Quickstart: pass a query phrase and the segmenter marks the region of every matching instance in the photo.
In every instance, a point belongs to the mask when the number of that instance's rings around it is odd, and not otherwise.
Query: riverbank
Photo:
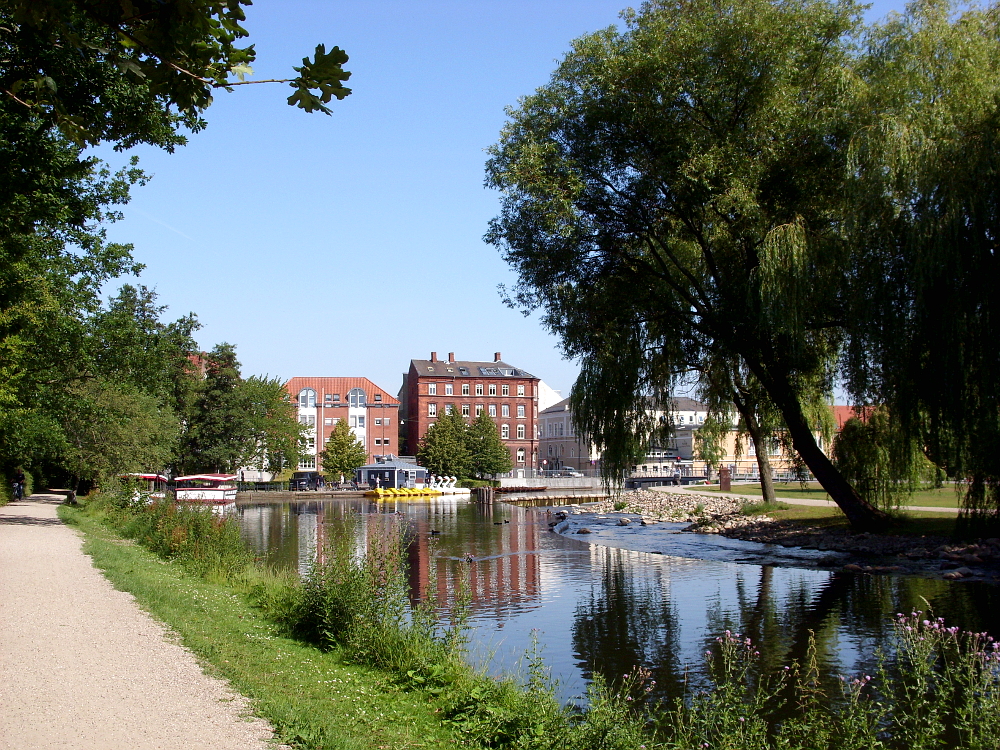
[[[743,512],[756,499],[734,495],[714,495],[681,490],[634,490],[600,502],[562,508],[565,517],[574,516],[577,522],[571,533],[582,534],[587,541],[641,551],[650,551],[650,541],[655,535],[654,527],[660,524],[687,524],[686,532],[709,534],[781,548],[819,553],[793,556],[781,553],[780,558],[793,564],[818,565],[854,572],[914,574],[951,580],[966,579],[1000,582],[1000,539],[992,538],[959,543],[946,534],[877,534],[853,532],[837,509],[822,507],[769,510],[767,514]],[[602,527],[601,540],[597,539],[587,524]],[[928,528],[941,528],[940,518],[931,518]],[[758,562],[767,555],[760,554],[753,559]],[[780,518],[783,513],[796,517]]]

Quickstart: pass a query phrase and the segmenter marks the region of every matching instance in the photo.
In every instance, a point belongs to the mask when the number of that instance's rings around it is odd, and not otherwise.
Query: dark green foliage
[[[463,478],[469,475],[471,458],[467,438],[468,427],[459,413],[452,409],[452,413],[443,415],[428,430],[420,441],[417,450],[418,462],[433,474]]]
[[[511,471],[513,464],[510,451],[502,441],[496,423],[484,410],[480,415],[473,420],[466,433],[466,437],[470,459],[470,470],[473,475],[481,478]]]
[[[1000,259],[997,254],[1000,113],[1000,39],[996,4],[983,9],[946,2],[922,2],[909,5],[906,13],[870,30],[863,73],[869,84],[859,112],[859,130],[853,151],[855,213],[848,217],[859,257],[847,298],[854,323],[847,357],[849,386],[859,403],[885,404],[897,425],[900,441],[920,444],[934,463],[950,475],[967,481],[966,508],[974,515],[1000,515],[1000,303],[996,291],[1000,278]]]
[[[853,416],[844,425],[833,444],[833,458],[839,469],[868,501],[886,510],[897,508],[906,497],[933,478],[933,466],[925,457],[920,446],[901,432],[898,421],[892,419],[885,407],[864,410],[863,420]]]
[[[238,47],[239,41],[249,35],[243,27],[248,0],[225,2],[210,0],[181,1],[129,0],[6,0],[0,4],[0,20],[5,28],[4,45],[5,58],[0,81],[6,100],[20,108],[25,116],[43,117],[77,143],[113,142],[124,148],[141,142],[170,147],[184,141],[174,131],[181,125],[195,130],[203,126],[199,115],[212,103],[214,89],[244,85],[256,56],[253,46]],[[288,102],[309,111],[330,112],[325,105],[334,97],[342,99],[351,92],[341,83],[351,75],[340,67],[348,57],[336,46],[327,54],[323,45],[317,46],[314,60],[304,59],[296,77],[284,80],[297,91]]]

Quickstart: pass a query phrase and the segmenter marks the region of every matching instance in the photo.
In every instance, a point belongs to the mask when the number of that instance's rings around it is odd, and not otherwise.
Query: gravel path
[[[0,750],[66,749],[79,750],[265,750],[273,733],[264,721],[244,719],[246,702],[222,681],[205,675],[190,652],[172,642],[166,629],[139,608],[131,595],[115,590],[81,550],[81,537],[58,520],[56,510],[62,496],[34,495],[30,499],[0,508]]]

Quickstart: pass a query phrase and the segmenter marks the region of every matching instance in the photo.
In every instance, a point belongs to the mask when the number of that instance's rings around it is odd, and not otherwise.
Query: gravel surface
[[[79,750],[266,750],[273,733],[265,721],[246,717],[246,701],[221,680],[205,676],[192,653],[171,641],[170,632],[140,609],[131,595],[115,590],[81,550],[81,537],[58,520],[56,510],[62,496],[34,495],[30,499],[0,508],[0,750],[67,749]]]

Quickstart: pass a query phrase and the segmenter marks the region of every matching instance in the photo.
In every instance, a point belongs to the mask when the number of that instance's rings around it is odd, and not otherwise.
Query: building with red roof
[[[316,469],[322,472],[322,464],[319,455],[338,421],[345,420],[352,431],[365,446],[369,462],[373,462],[375,457],[398,453],[399,400],[365,377],[292,377],[285,386],[296,405],[299,422],[311,430],[307,440],[307,455],[299,465],[302,470]]]

